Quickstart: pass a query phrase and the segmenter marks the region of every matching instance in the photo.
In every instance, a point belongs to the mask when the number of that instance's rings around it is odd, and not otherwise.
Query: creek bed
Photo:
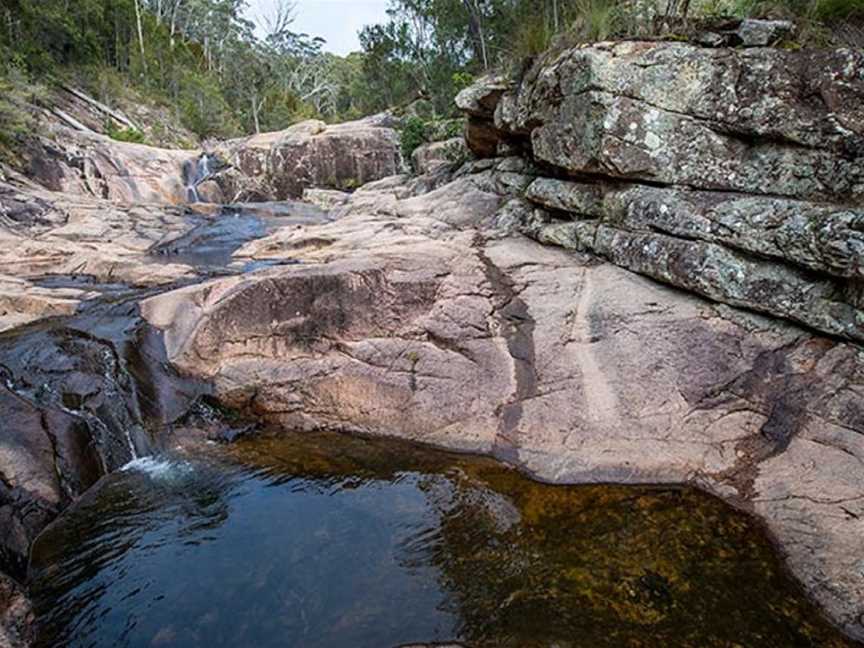
[[[758,522],[714,498],[690,489],[607,486],[552,486],[534,482],[492,460],[449,454],[402,443],[325,434],[286,434],[242,440],[189,455],[144,458],[105,478],[40,536],[32,550],[31,589],[40,623],[38,647],[207,646],[386,648],[407,643],[457,640],[476,647],[851,646],[803,595]]]

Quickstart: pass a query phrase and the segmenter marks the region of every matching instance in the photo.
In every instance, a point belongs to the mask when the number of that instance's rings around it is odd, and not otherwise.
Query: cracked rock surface
[[[284,228],[237,251],[239,257],[271,259],[289,255],[303,263],[193,286],[154,297],[141,304],[144,317],[163,332],[169,360],[183,372],[209,380],[221,401],[285,426],[302,429],[327,428],[374,435],[392,435],[451,448],[493,454],[548,482],[693,483],[759,515],[768,525],[804,586],[849,633],[862,638],[864,499],[864,399],[864,356],[857,346],[811,333],[783,322],[716,304],[656,283],[590,255],[549,247],[501,229],[512,206],[500,189],[512,163],[505,160],[434,188],[393,180],[357,192],[340,207],[341,218],[330,224]]]

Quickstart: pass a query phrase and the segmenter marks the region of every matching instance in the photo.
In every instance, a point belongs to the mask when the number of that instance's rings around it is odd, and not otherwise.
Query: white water
[[[155,480],[169,480],[189,474],[193,469],[192,464],[186,461],[165,459],[151,456],[136,458],[130,461],[121,468],[121,472],[138,472],[146,475]]]
[[[200,202],[197,186],[209,177],[211,172],[210,167],[210,157],[205,153],[193,162],[189,160],[188,164],[194,165],[194,169],[187,173],[187,200],[191,203]]]

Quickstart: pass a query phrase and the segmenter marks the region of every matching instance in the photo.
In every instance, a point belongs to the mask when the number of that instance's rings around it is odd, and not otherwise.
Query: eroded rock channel
[[[4,434],[0,448],[0,568],[23,583],[34,538],[62,511],[87,494],[42,537],[30,573],[48,644],[78,622],[96,637],[100,610],[114,609],[105,639],[130,624],[169,645],[196,645],[225,623],[224,614],[181,600],[197,629],[142,616],[136,581],[156,583],[166,568],[160,548],[189,538],[187,566],[210,593],[219,572],[191,555],[229,562],[222,540],[254,523],[265,501],[294,518],[295,498],[333,488],[356,516],[379,520],[392,531],[378,546],[366,536],[359,548],[393,568],[382,592],[426,592],[410,600],[423,637],[393,633],[393,619],[363,608],[331,607],[257,565],[236,576],[238,587],[260,592],[268,603],[233,630],[301,632],[331,646],[368,627],[367,645],[455,639],[473,645],[584,645],[572,635],[667,645],[845,645],[864,636],[864,317],[861,306],[864,62],[859,51],[813,53],[629,42],[573,49],[540,60],[519,79],[483,79],[457,101],[470,117],[465,139],[476,158],[460,166],[441,165],[421,176],[398,175],[397,138],[384,117],[331,128],[317,122],[218,146],[220,160],[194,179],[197,205],[186,205],[188,164],[206,153],[163,151],[88,137],[41,181],[10,174],[0,186],[1,352]],[[581,489],[536,485],[495,464],[375,443],[368,458],[347,439],[317,436],[322,430],[405,440],[499,458],[521,473],[550,484],[625,484]],[[292,435],[289,440],[248,440],[204,458],[202,439],[232,439],[249,433],[208,414],[220,409]],[[201,501],[135,468],[105,479],[136,456],[175,451],[179,443],[188,455],[150,459],[202,487]],[[34,627],[21,589],[4,580],[2,614],[11,640]],[[376,488],[405,504],[412,531],[399,527]],[[284,526],[247,536],[265,555],[285,534]],[[314,503],[309,532],[332,529],[334,513]],[[112,565],[133,569],[122,593],[105,581]],[[62,551],[71,532],[93,529],[78,553]],[[591,544],[608,530],[632,556]],[[377,605],[369,574],[356,573],[369,606]],[[123,552],[108,547],[114,534],[136,546]],[[149,529],[170,544],[140,542]],[[350,194],[340,190],[358,178],[369,182]],[[70,604],[49,614],[51,596]],[[311,614],[332,633],[311,629]],[[737,511],[691,489],[719,496]],[[269,202],[302,195],[306,203]],[[779,559],[804,589],[797,592]]]

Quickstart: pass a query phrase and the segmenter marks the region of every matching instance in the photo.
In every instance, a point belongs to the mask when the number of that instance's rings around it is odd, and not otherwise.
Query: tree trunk
[[[145,76],[147,72],[147,63],[146,58],[142,24],[140,6],[140,0],[134,0],[134,4],[136,19],[138,37],[140,49],[142,68]]]
[[[251,98],[253,117],[254,125],[256,134],[260,134],[259,113],[259,105],[258,105],[256,93],[253,93]]]
[[[488,56],[484,33],[482,26],[482,16],[477,5],[476,0],[463,0],[463,3],[469,15],[469,30],[475,43],[475,54],[478,49],[484,66],[484,70],[488,70],[489,66]]]

